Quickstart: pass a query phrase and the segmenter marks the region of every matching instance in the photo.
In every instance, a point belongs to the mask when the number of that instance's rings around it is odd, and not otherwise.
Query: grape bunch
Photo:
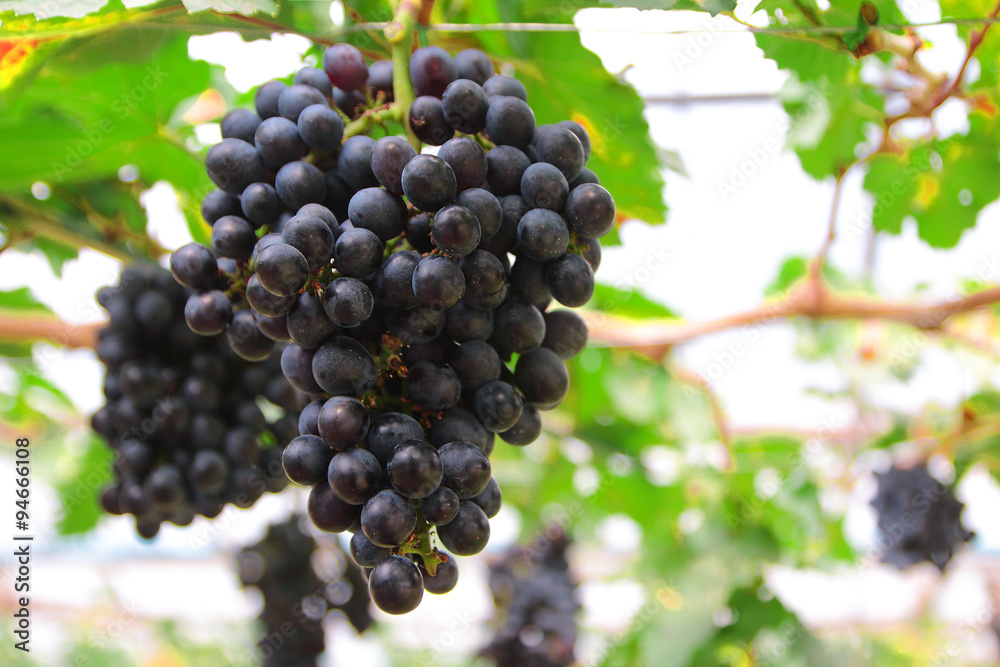
[[[272,80],[255,91],[255,111],[235,109],[222,120],[223,141],[207,151],[206,168],[217,188],[203,200],[203,217],[212,224],[211,247],[184,245],[170,260],[177,281],[195,290],[184,311],[193,331],[207,335],[225,332],[235,352],[246,359],[265,359],[278,340],[289,342],[281,353],[281,368],[290,384],[313,398],[299,416],[299,434],[283,452],[284,470],[293,482],[311,487],[308,513],[317,527],[328,532],[353,531],[352,556],[370,572],[370,591],[375,604],[388,613],[406,613],[417,607],[424,592],[445,593],[458,581],[455,560],[437,549],[438,543],[453,555],[470,556],[483,550],[502,498],[488,459],[496,436],[517,447],[530,444],[541,434],[540,412],[558,407],[569,389],[566,361],[582,351],[588,337],[585,321],[571,310],[592,298],[602,236],[615,225],[615,200],[586,166],[591,142],[585,127],[573,121],[537,126],[523,83],[495,72],[492,61],[480,50],[465,50],[454,57],[439,47],[422,47],[412,53],[409,73],[417,98],[404,113],[417,139],[440,148],[436,155],[419,152],[385,120],[395,110],[401,121],[405,110],[393,106],[392,64],[382,60],[368,65],[355,47],[339,43],[324,52],[323,69],[303,67],[290,84]],[[222,259],[236,266],[219,287],[217,265]]]
[[[567,667],[575,662],[574,651],[577,635],[574,617],[580,606],[576,596],[576,585],[566,560],[566,551],[572,541],[559,527],[552,527],[531,545],[521,548],[512,548],[504,559],[490,567],[490,586],[497,609],[502,613],[493,641],[481,651],[481,655],[493,658],[497,667]]]
[[[258,642],[259,662],[265,667],[315,667],[318,655],[326,649],[322,621],[327,612],[336,608],[359,633],[366,630],[374,623],[369,610],[369,599],[363,574],[347,557],[334,540],[320,544],[299,526],[304,517],[293,515],[281,524],[271,524],[260,542],[241,551],[238,557],[240,581],[244,587],[256,587],[262,595],[264,605],[259,616],[266,633]]]
[[[951,489],[930,475],[925,462],[920,465],[910,468],[893,467],[883,473],[877,473],[878,491],[871,503],[878,513],[879,540],[877,544],[882,551],[882,561],[902,569],[923,561],[931,562],[943,571],[961,543],[967,542],[975,535],[962,525],[961,514],[964,504],[956,499]]]
[[[164,520],[184,527],[197,515],[216,517],[227,503],[249,508],[265,491],[277,492],[287,484],[280,462],[281,447],[297,435],[296,418],[304,397],[285,380],[276,361],[252,366],[234,355],[222,339],[195,336],[180,317],[189,293],[172,279],[170,273],[155,265],[137,264],[123,268],[118,286],[101,288],[96,298],[109,315],[109,324],[100,331],[96,352],[106,371],[104,386],[105,404],[91,417],[92,428],[107,441],[114,452],[114,483],[103,490],[99,500],[106,513],[134,515],[138,534],[148,539],[155,536]],[[269,422],[255,400],[259,395],[285,410],[288,415]]]

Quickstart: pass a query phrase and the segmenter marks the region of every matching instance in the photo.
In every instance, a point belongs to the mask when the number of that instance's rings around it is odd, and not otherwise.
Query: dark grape
[[[570,192],[565,207],[566,218],[572,230],[580,236],[587,237],[600,237],[607,233],[614,225],[616,214],[616,209],[614,201],[609,192],[600,185],[588,183],[575,188]]]
[[[210,225],[214,224],[218,219],[227,215],[241,215],[240,197],[228,193],[220,189],[213,189],[206,194],[202,201],[201,208],[201,214],[206,223]]]
[[[416,152],[404,138],[393,136],[387,136],[376,141],[371,152],[371,168],[378,182],[394,195],[400,196],[404,195],[401,183],[401,177],[404,167],[412,158],[416,156]]]
[[[383,472],[379,461],[367,450],[357,447],[351,447],[334,455],[329,464],[328,473],[328,481],[336,496],[348,504],[363,505],[380,490]]]
[[[441,100],[434,96],[424,95],[416,98],[410,106],[408,117],[410,127],[419,140],[433,146],[441,146],[454,136],[454,129],[446,120]]]
[[[307,508],[310,519],[317,528],[325,532],[337,533],[352,529],[359,524],[362,510],[361,506],[348,504],[339,499],[325,480],[325,470],[324,473],[324,481],[315,485],[309,493]]]
[[[233,311],[228,298],[223,292],[215,290],[199,294],[192,294],[187,301],[184,310],[185,320],[192,331],[200,335],[214,335],[222,333],[232,317]]]
[[[527,94],[526,89],[522,83],[515,78],[500,74],[492,76],[482,84],[484,91],[489,97],[498,96],[511,96],[527,102]]]
[[[500,509],[502,502],[502,494],[499,485],[492,477],[484,490],[470,500],[482,509],[487,518],[494,518]]]
[[[358,341],[342,336],[334,338],[319,349],[313,357],[313,374],[318,384],[327,392],[333,395],[361,396],[374,385],[377,375],[377,368],[369,352]]]
[[[432,238],[436,246],[447,254],[463,257],[473,251],[479,245],[481,234],[479,222],[475,215],[467,208],[456,205],[449,205],[439,210],[434,216],[431,229]]]
[[[523,215],[518,223],[517,230],[518,249],[527,257],[536,261],[543,262],[557,258],[566,252],[569,242],[569,231],[565,221],[558,213],[544,208],[534,208]]]
[[[593,270],[588,262],[581,255],[567,254],[550,262],[546,268],[546,280],[553,297],[561,304],[568,307],[578,307],[586,304],[593,295],[595,288],[595,280]]]
[[[239,139],[252,145],[254,142],[254,136],[257,128],[263,120],[257,114],[247,109],[238,108],[229,112],[223,119],[221,123],[221,133],[223,138],[230,138]]]
[[[477,495],[487,486],[491,473],[491,468],[489,460],[485,453],[479,448],[467,442],[453,442],[440,447],[437,453],[440,459],[443,471],[443,477],[442,484],[455,492],[459,499],[465,500]]]
[[[475,82],[467,79],[457,79],[448,85],[445,89],[442,96],[442,109],[446,120],[457,131],[468,134],[476,134],[484,129],[486,116],[490,103],[481,86]]]
[[[565,365],[556,353],[546,348],[540,348],[521,355],[516,364],[514,380],[526,399],[540,409],[552,409],[560,403],[567,393],[569,384],[569,376]]]
[[[393,308],[402,309],[414,308],[420,303],[413,291],[412,282],[413,273],[417,265],[422,259],[418,253],[413,251],[401,251],[392,254],[383,261],[376,274],[374,287],[375,295],[379,302]]]
[[[293,122],[297,122],[302,111],[306,108],[313,105],[327,105],[324,95],[312,86],[301,84],[294,84],[281,92],[278,98],[278,110],[280,115]]]
[[[450,54],[440,47],[434,46],[417,48],[412,54],[409,62],[410,76],[414,88],[414,92],[416,96],[429,95],[440,98],[448,85],[455,80],[457,74],[455,65]]]
[[[461,192],[467,189],[478,187],[486,181],[488,170],[488,163],[486,153],[476,142],[467,137],[459,137],[450,140],[443,144],[438,153],[439,157],[451,166],[456,178],[457,191]]]
[[[283,207],[274,188],[266,183],[252,183],[244,191],[240,199],[243,217],[256,228],[272,223],[282,211]]]
[[[421,514],[428,523],[439,526],[448,523],[457,515],[459,509],[460,501],[455,492],[445,486],[439,486],[437,490],[421,500]]]
[[[286,118],[278,116],[263,121],[257,129],[254,138],[254,145],[264,165],[271,169],[277,169],[288,163],[301,159],[306,153],[308,148],[299,133],[297,125]]]
[[[454,60],[458,77],[471,80],[482,86],[494,73],[494,67],[489,57],[482,51],[478,49],[466,49],[455,55]]]
[[[487,153],[487,180],[494,195],[498,197],[520,193],[521,181],[524,173],[531,164],[531,160],[520,150],[513,146],[498,146]]]
[[[443,467],[437,451],[429,444],[421,440],[410,440],[397,445],[387,467],[389,479],[394,489],[403,496],[415,499],[421,499],[433,493],[440,486],[443,476]]]
[[[297,297],[286,317],[289,334],[294,342],[303,348],[313,350],[319,347],[334,334],[339,332],[338,328],[327,316],[320,298],[308,292],[304,292]]]
[[[367,410],[361,402],[356,399],[344,396],[334,396],[324,403],[318,411],[316,425],[318,433],[327,443],[331,448],[338,451],[353,447],[364,441],[370,422]]]
[[[393,75],[393,68],[391,60],[380,60],[372,63],[368,66],[368,79],[367,83],[371,96],[377,100],[381,97],[383,102],[392,102],[394,98]]]
[[[504,96],[495,96],[491,98],[485,121],[485,129],[491,140],[497,145],[508,145],[523,149],[527,148],[533,137],[535,129],[535,119],[534,114],[526,102],[516,97]]]
[[[365,447],[375,455],[384,467],[391,459],[394,448],[402,442],[412,440],[421,440],[424,436],[424,430],[417,421],[407,415],[399,413],[385,413],[372,418],[368,431],[365,437]]]
[[[330,79],[323,69],[312,67],[304,67],[297,71],[293,78],[293,84],[302,84],[310,86],[318,90],[324,97],[329,98],[332,94],[332,84]]]
[[[445,256],[430,256],[422,259],[417,265],[413,273],[412,282],[413,291],[419,301],[437,310],[442,310],[450,308],[458,302],[465,290],[465,283],[464,276],[457,262]]]
[[[382,490],[366,502],[361,513],[361,527],[368,539],[377,546],[392,547],[402,544],[412,533],[416,525],[416,511],[412,503],[406,498],[393,490]]]
[[[322,151],[331,150],[340,146],[344,132],[344,123],[340,116],[325,103],[311,105],[304,108],[298,117],[297,124],[298,132],[305,144],[312,149]]]
[[[304,215],[296,215],[287,222],[282,232],[282,241],[296,249],[306,258],[308,269],[312,271],[328,264],[333,254],[334,248],[334,238],[327,223],[316,217]]]
[[[230,194],[239,195],[250,183],[264,180],[265,176],[264,166],[254,147],[248,143],[239,139],[228,138],[210,148],[206,157],[206,166],[209,177],[218,188]]]
[[[390,555],[380,561],[369,574],[369,592],[372,600],[379,609],[391,614],[405,614],[417,608],[423,596],[423,583],[418,566],[404,556]]]
[[[546,327],[542,347],[550,349],[561,359],[566,360],[573,358],[582,351],[586,344],[588,337],[587,325],[583,319],[573,311],[567,310],[557,310],[544,313],[544,318]]]
[[[284,242],[275,242],[259,251],[256,261],[256,271],[255,276],[265,290],[278,297],[286,297],[296,294],[304,285],[308,277],[309,268],[307,259],[298,249]]]
[[[495,433],[509,430],[517,423],[522,411],[522,402],[520,397],[510,384],[498,380],[487,384],[477,390],[474,400],[474,404],[476,415],[486,430]]]
[[[454,406],[460,398],[461,386],[459,379],[451,368],[442,364],[435,364],[429,361],[420,361],[410,367],[407,376],[411,399],[419,408],[431,412],[437,412]]]
[[[544,162],[538,162],[528,167],[522,176],[520,188],[521,194],[529,206],[533,208],[542,208],[557,211],[561,211],[566,203],[569,192],[569,188],[567,180],[559,169],[552,165]]]
[[[523,403],[521,415],[512,427],[499,433],[500,438],[510,444],[517,446],[525,446],[535,441],[541,434],[542,426],[540,414],[537,408],[530,403]]]
[[[484,549],[489,539],[490,533],[490,527],[488,519],[482,509],[473,502],[463,501],[460,505],[458,513],[454,519],[446,524],[437,528],[438,536],[445,548],[454,554],[464,556],[475,555]]]
[[[280,199],[289,209],[296,210],[309,203],[323,203],[325,196],[325,181],[322,173],[312,164],[302,161],[295,161],[284,165],[278,171],[275,177],[275,188]]]
[[[375,187],[360,190],[351,198],[348,210],[349,217],[355,228],[366,229],[376,234],[383,243],[400,235],[405,229],[408,216],[406,205],[402,198],[392,194],[381,188]]]
[[[470,340],[455,349],[448,363],[456,374],[463,389],[476,389],[489,382],[499,379],[501,368],[501,361],[495,349],[485,341],[477,340]]]
[[[355,47],[349,44],[339,43],[328,47],[324,53],[322,60],[323,68],[333,85],[345,91],[355,91],[361,89],[367,81],[369,76],[369,70],[360,51]]]
[[[170,257],[170,266],[171,272],[177,281],[186,287],[203,290],[211,287],[215,282],[218,276],[216,259],[209,249],[197,243],[191,243],[177,249]]]
[[[586,155],[582,144],[575,133],[564,127],[552,126],[540,135],[535,145],[535,152],[537,161],[551,164],[558,168],[569,182],[575,179],[583,168],[586,162]]]
[[[317,485],[326,480],[328,467],[334,452],[322,438],[312,435],[303,435],[292,440],[285,448],[282,455],[282,465],[286,475],[292,482],[302,485]]]
[[[340,177],[354,190],[358,190],[368,187],[377,187],[379,183],[372,170],[372,153],[375,141],[369,137],[359,135],[348,138],[343,144],[337,159],[337,170]]]
[[[384,247],[376,234],[366,229],[350,229],[342,233],[336,241],[334,256],[334,267],[345,276],[359,278],[364,278],[373,272],[380,266]]]
[[[475,215],[479,223],[482,239],[488,239],[500,228],[503,214],[499,200],[491,193],[481,188],[469,188],[460,192],[456,198],[455,203],[468,209]]]

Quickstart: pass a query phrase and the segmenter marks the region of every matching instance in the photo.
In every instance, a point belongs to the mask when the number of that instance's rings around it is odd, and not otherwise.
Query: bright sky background
[[[824,238],[833,187],[804,175],[793,153],[768,154],[760,167],[736,193],[724,199],[717,186],[770,139],[785,140],[779,126],[785,115],[777,100],[736,103],[653,104],[645,112],[657,144],[680,153],[690,177],[666,171],[667,225],[625,224],[622,248],[606,248],[598,279],[613,284],[645,278],[639,287],[692,321],[756,307],[781,262],[790,256],[815,254]],[[187,531],[166,527],[154,548],[139,545],[125,519],[105,522],[83,552],[52,554],[37,576],[39,596],[85,607],[91,598],[79,583],[96,568],[109,576],[122,596],[139,596],[144,609],[201,620],[250,617],[257,612],[237,587],[221,548],[256,540],[268,519],[279,517],[303,497],[268,497],[250,512],[237,513],[212,548],[191,549],[191,531],[211,531],[211,525],[201,520]],[[599,54],[611,72],[623,71],[643,96],[777,93],[785,78],[734,22],[694,13],[587,9],[576,15],[585,45]],[[923,569],[904,576],[880,567],[831,575],[775,570],[771,585],[809,622],[828,626],[863,619],[885,621],[908,617],[927,594],[943,616],[961,623],[983,603],[984,579],[975,557],[960,560],[939,592],[936,576]],[[847,424],[855,416],[852,404],[807,395],[806,389],[843,387],[855,370],[802,362],[795,355],[795,333],[790,325],[774,324],[712,383],[734,428],[776,425],[805,429]],[[900,237],[880,238],[875,285],[886,296],[906,296],[922,283],[933,296],[949,296],[1000,248],[997,207],[993,204],[954,250],[933,250],[918,240],[912,223]],[[0,260],[0,290],[29,285],[39,298],[68,320],[78,322],[81,303],[90,303],[97,287],[116,281],[118,262],[85,250],[58,281],[41,258],[7,251]],[[292,35],[245,44],[235,33],[192,38],[191,55],[222,64],[232,85],[241,90],[300,68],[306,41]],[[974,386],[968,360],[946,352],[927,352],[913,381],[868,387],[867,397],[874,404],[916,411],[926,404],[954,407]],[[419,614],[385,621],[402,645],[417,645],[461,619],[471,626],[491,613],[481,566],[465,558],[458,592],[442,597],[427,596]],[[67,352],[41,346],[38,355],[42,368],[87,414],[100,406],[101,369],[89,351]],[[589,627],[614,628],[623,624],[623,611],[638,608],[642,592],[628,583],[589,583],[583,591]],[[1000,549],[1000,529],[996,525],[1000,491],[985,475],[974,476],[963,486],[961,496],[974,501],[965,522],[979,533],[979,550]],[[189,241],[170,188],[160,183],[144,196],[153,232],[169,248]],[[704,376],[726,348],[746,335],[733,330],[683,345],[676,354],[683,365]],[[924,64],[932,70],[955,72],[964,52],[953,25],[920,30],[934,46],[925,52]],[[830,501],[849,506],[848,535],[860,550],[871,544],[875,524],[866,504],[875,487],[863,479],[853,497]],[[856,174],[845,182],[839,229],[863,222],[871,206]],[[363,656],[373,665],[384,664],[378,646],[337,629],[335,656]],[[864,241],[843,238],[833,247],[830,262],[850,274],[861,274]],[[627,518],[616,518],[605,526],[606,543],[640,549],[641,535]],[[514,512],[506,508],[494,522],[490,550],[497,552],[515,538],[519,524]],[[963,130],[966,117],[960,105],[946,105],[934,117],[942,134]],[[963,659],[994,650],[992,640],[979,638],[963,648]],[[909,3],[918,6],[909,19],[922,21],[938,19],[933,3]],[[457,633],[456,647],[474,648],[483,638],[474,629]],[[671,36],[615,32],[635,29],[709,31]],[[206,604],[190,609],[190,596],[212,589]],[[106,558],[137,557],[112,573]],[[205,126],[198,135],[207,142],[219,136],[217,126]],[[199,562],[169,562],[150,558],[179,556]],[[584,657],[595,648],[585,640],[581,648]],[[6,486],[7,468],[0,471],[0,486]]]

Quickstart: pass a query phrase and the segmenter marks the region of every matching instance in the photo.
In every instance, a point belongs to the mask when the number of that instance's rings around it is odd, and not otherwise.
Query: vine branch
[[[604,346],[630,348],[657,360],[662,359],[672,347],[707,335],[741,327],[756,326],[772,321],[803,317],[813,320],[883,320],[908,325],[925,331],[941,331],[945,323],[950,317],[1000,302],[1000,285],[975,294],[929,304],[896,303],[868,297],[842,295],[830,290],[824,283],[806,280],[782,298],[750,310],[703,322],[672,322],[648,325],[628,325],[604,315],[588,317],[591,340]]]
[[[0,340],[11,342],[32,342],[45,341],[72,348],[95,348],[99,330],[107,324],[103,322],[83,324],[74,324],[65,322],[55,315],[46,313],[30,313],[0,309]]]

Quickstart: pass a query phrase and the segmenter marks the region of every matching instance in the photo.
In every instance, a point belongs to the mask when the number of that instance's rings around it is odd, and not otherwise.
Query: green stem
[[[438,565],[442,559],[433,551],[429,532],[430,527],[418,512],[417,517],[417,525],[413,534],[414,539],[400,547],[401,554],[414,553],[420,555],[426,570],[431,576],[435,576]]]
[[[409,63],[412,47],[413,33],[417,17],[424,3],[420,0],[402,0],[397,7],[393,20],[386,28],[384,33],[391,46],[391,58],[393,66],[393,91],[395,103],[400,107],[402,114],[402,122],[406,130],[408,141],[419,154],[422,144],[409,125],[409,108],[415,98],[409,72]]]
[[[77,248],[85,246],[119,260],[127,262],[143,256],[131,253],[122,248],[110,243],[78,233],[38,210],[11,197],[7,197],[2,200],[16,210],[19,215],[11,221],[18,221],[19,238],[44,237]],[[148,248],[143,248],[154,258],[169,252],[151,240]]]
[[[344,139],[369,132],[373,127],[391,120],[402,122],[405,116],[401,106],[397,103],[392,104],[385,108],[366,112],[359,118],[346,126],[344,132]]]

